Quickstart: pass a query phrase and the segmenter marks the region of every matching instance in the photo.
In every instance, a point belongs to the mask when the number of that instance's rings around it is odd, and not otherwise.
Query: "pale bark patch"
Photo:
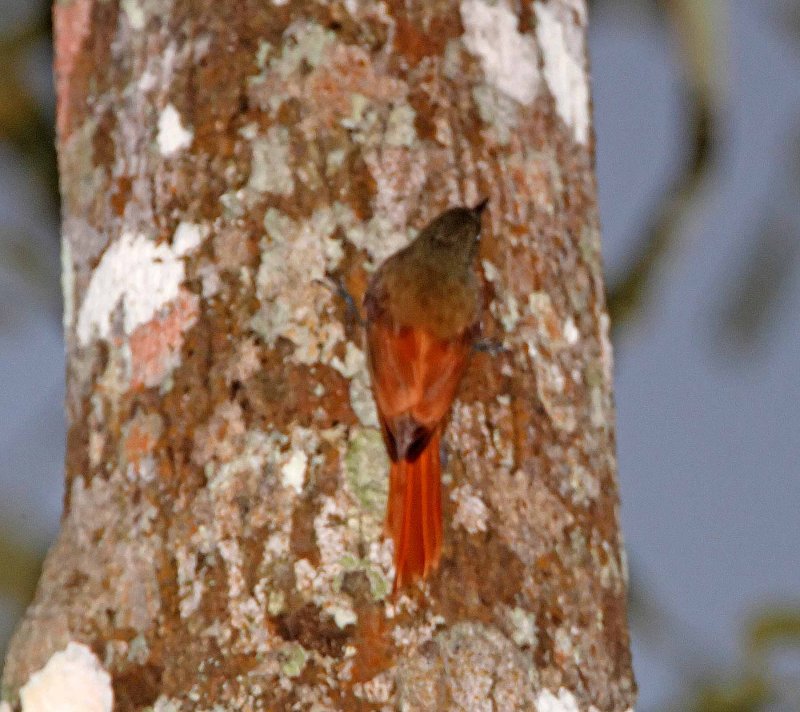
[[[110,677],[97,658],[86,645],[74,642],[70,642],[65,649],[54,654],[43,668],[32,674],[29,680],[20,690],[22,712],[52,712],[57,709],[61,712],[111,712],[113,705],[113,694]]]

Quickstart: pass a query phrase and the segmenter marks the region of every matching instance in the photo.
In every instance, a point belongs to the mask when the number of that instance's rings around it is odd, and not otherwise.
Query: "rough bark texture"
[[[618,526],[610,352],[603,298],[585,44],[586,12],[584,1],[439,0],[308,2],[253,0],[66,0],[55,5],[69,423],[65,511],[61,534],[49,555],[34,603],[13,640],[4,675],[4,696],[13,703],[58,689],[69,674],[100,696],[112,685],[115,709],[218,709],[628,710],[634,698],[625,611],[626,567]],[[486,287],[484,335],[506,346],[500,355],[475,354],[446,432],[445,545],[441,570],[428,582],[391,599],[391,544],[381,536],[387,466],[369,394],[360,327],[326,279],[332,275],[360,301],[369,271],[441,210],[489,196],[480,264]]]

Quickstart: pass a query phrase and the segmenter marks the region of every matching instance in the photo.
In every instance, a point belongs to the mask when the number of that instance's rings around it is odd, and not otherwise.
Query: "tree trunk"
[[[418,0],[376,2],[60,0],[55,11],[69,427],[63,529],[45,564],[35,601],[12,641],[4,676],[5,699],[34,711],[79,693],[87,710],[131,709],[354,710],[628,710],[634,699],[625,609],[626,565],[619,532],[608,321],[604,311],[585,39],[587,19],[584,1]],[[499,353],[475,353],[446,430],[445,541],[441,568],[429,581],[391,596],[392,543],[382,535],[387,464],[369,392],[360,324],[335,285],[341,282],[359,303],[370,271],[444,208],[490,198],[480,251],[485,288],[484,337],[503,344]]]

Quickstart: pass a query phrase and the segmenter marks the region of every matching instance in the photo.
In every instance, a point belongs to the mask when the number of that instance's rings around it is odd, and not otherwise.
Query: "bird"
[[[443,543],[440,448],[443,428],[480,332],[482,289],[475,267],[481,228],[481,216],[489,200],[484,200],[473,207],[453,207],[439,214],[405,247],[387,258],[373,273],[364,296],[367,360],[372,390],[390,466],[385,532],[394,542],[395,591],[427,577],[439,567]]]

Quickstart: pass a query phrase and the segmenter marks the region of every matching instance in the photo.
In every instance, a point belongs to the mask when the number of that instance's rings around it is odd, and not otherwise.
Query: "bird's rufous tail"
[[[387,509],[386,530],[394,540],[395,591],[420,578],[425,578],[438,567],[442,546],[440,435],[438,428],[420,455],[412,462],[402,458],[390,465],[390,485]]]

